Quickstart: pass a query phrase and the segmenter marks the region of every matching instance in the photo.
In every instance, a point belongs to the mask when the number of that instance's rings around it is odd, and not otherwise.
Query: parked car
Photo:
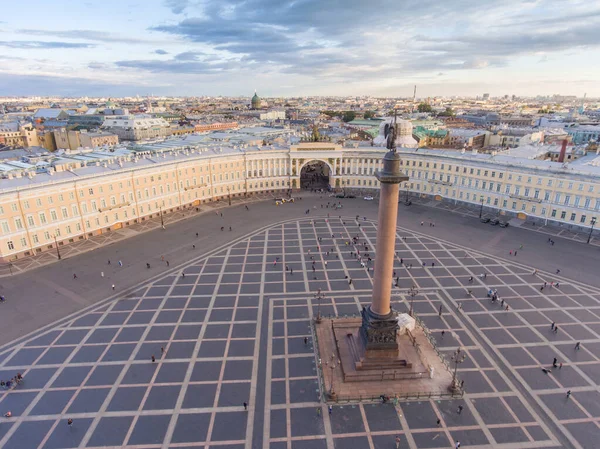
[[[343,194],[338,194],[334,197],[339,198],[345,198],[345,195]]]
[[[500,222],[500,220],[498,219],[492,219],[490,222],[491,225],[495,226],[499,224]]]
[[[509,223],[507,222],[502,221],[499,223],[500,227],[505,228],[509,227]]]
[[[487,217],[483,217],[479,220],[483,223],[487,223],[490,222],[490,218]]]
[[[375,199],[371,196],[366,196],[365,195],[364,200],[370,201],[372,201]]]
[[[357,197],[354,195],[347,195],[346,198],[351,199],[353,199]]]

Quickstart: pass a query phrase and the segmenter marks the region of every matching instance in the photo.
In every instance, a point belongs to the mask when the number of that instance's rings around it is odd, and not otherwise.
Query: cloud
[[[162,49],[158,49],[153,52],[156,54],[161,55],[165,55],[169,53],[168,51]]]
[[[230,61],[223,61],[215,63],[186,56],[184,59],[172,59],[167,61],[157,60],[129,60],[115,61],[116,67],[132,69],[143,70],[153,73],[197,74],[213,74],[242,68],[238,62]]]
[[[97,46],[89,43],[76,43],[52,41],[48,42],[44,41],[0,41],[0,47],[5,47],[15,49],[64,49],[87,48],[93,48]]]
[[[175,14],[182,14],[186,8],[190,5],[190,1],[188,0],[165,0],[164,4]]]
[[[109,68],[109,65],[104,63],[96,62],[90,62],[87,67],[93,70],[103,70]]]
[[[21,29],[17,31],[18,33],[39,36],[45,36],[57,38],[86,40],[110,43],[124,43],[128,44],[143,43],[148,43],[153,41],[146,39],[135,37],[123,36],[116,34],[102,31],[90,30],[45,30]]]
[[[198,60],[200,56],[206,55],[204,53],[200,52],[189,51],[187,52],[180,53],[176,55],[175,55],[174,59],[180,61],[189,61]]]

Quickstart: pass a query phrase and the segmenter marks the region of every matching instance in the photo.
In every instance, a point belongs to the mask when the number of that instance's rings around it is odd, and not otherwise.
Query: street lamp
[[[165,229],[163,216],[162,207],[163,206],[159,205],[159,210],[161,222],[161,228],[164,229]]]
[[[8,265],[11,277],[13,275],[12,271],[12,267],[13,265],[14,264],[10,263]]]
[[[481,220],[482,216],[484,201],[484,197],[482,194],[480,197],[481,206],[480,209],[479,217]]]
[[[461,388],[460,384],[457,379],[457,373],[458,365],[464,362],[466,358],[466,354],[462,353],[460,346],[453,354],[451,357],[452,362],[455,364],[452,381],[450,388],[451,392],[460,392]]]
[[[317,293],[314,294],[314,298],[318,301],[318,310],[317,315],[315,319],[315,323],[319,324],[322,320],[321,313],[320,315],[320,310],[321,300],[324,299],[325,295],[321,292],[320,288]]]
[[[230,207],[231,205],[231,197],[230,188],[231,187],[227,186],[228,196],[228,201]]]
[[[414,310],[413,306],[415,295],[416,297],[419,293],[418,288],[417,290],[416,286],[412,286],[408,291],[407,294],[411,297],[409,314],[412,318]]]
[[[405,183],[406,193],[406,203],[408,206],[409,200],[409,184],[407,183]]]
[[[594,226],[596,223],[596,217],[592,217],[591,222],[591,227],[590,232],[588,236],[587,243],[589,244],[590,242],[594,227]]]
[[[334,372],[337,367],[341,365],[341,361],[340,360],[336,358],[335,354],[331,354],[330,361],[327,361],[326,364],[331,370],[331,380],[330,385],[329,398],[335,400],[336,398],[336,393],[334,389]]]
[[[57,255],[58,260],[61,260],[61,256],[58,245],[56,235],[55,233],[54,236],[55,244]]]

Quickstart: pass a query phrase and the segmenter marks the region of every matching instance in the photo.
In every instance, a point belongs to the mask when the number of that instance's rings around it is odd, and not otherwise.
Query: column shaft
[[[395,242],[399,192],[399,184],[393,184],[381,183],[378,217],[378,223],[374,275],[373,292],[371,309],[378,315],[384,316],[390,313],[391,286],[393,278],[393,269],[395,249]]]

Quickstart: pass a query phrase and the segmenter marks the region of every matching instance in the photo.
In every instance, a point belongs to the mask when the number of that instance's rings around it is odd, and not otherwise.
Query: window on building
[[[516,211],[517,206],[517,202],[513,202],[512,205],[512,209],[515,209]]]
[[[570,219],[571,221],[575,221],[576,217],[576,213],[571,213]]]
[[[3,221],[1,224],[2,229],[4,233],[10,233],[10,229],[8,223],[9,222]]]
[[[565,197],[564,204],[568,206],[570,203],[571,196],[570,195],[566,195]]]
[[[10,250],[14,250],[14,243],[12,241],[8,241],[7,244],[8,249]]]
[[[44,213],[39,213],[39,217],[41,225],[42,224],[46,224],[47,222],[46,217]]]
[[[586,217],[587,219],[586,215],[582,215],[580,218],[580,223],[585,223],[586,221]]]
[[[560,218],[563,219],[567,218],[566,217],[566,211],[562,211],[561,214]]]

